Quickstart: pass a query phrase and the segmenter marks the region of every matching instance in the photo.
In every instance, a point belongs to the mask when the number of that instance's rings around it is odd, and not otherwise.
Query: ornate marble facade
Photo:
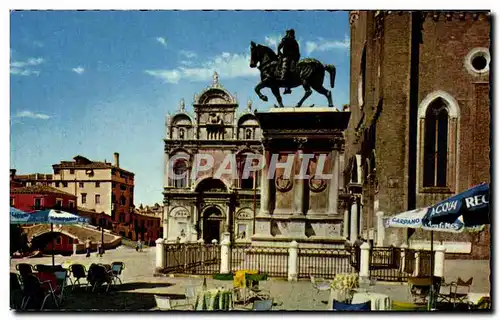
[[[178,241],[195,242],[202,238],[205,242],[220,241],[223,232],[230,232],[232,241],[241,242],[249,242],[253,233],[254,209],[260,206],[259,180],[252,176],[245,179],[241,178],[242,169],[241,165],[249,154],[261,154],[262,149],[260,129],[252,109],[252,102],[249,100],[244,112],[238,112],[238,102],[235,96],[231,94],[220,84],[218,76],[215,72],[213,83],[199,94],[194,95],[193,112],[188,112],[182,99],[178,112],[166,118],[166,136],[164,140],[164,159],[165,163],[164,182],[164,233],[164,238],[170,241]],[[238,166],[236,175],[222,174],[219,179],[214,178],[216,169],[198,172],[194,178],[190,174],[197,156],[201,154],[210,155],[215,159],[213,167],[218,169],[228,154],[235,155]],[[188,172],[190,176],[183,179],[173,179],[169,175],[169,162],[172,167],[170,175]],[[188,160],[168,161],[176,156],[182,156]]]

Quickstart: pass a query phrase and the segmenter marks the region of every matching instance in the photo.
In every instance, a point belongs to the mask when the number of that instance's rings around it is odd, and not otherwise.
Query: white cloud
[[[44,47],[44,46],[43,42],[36,40],[34,41],[33,42],[33,46],[36,47],[40,48]]]
[[[16,117],[19,118],[28,118],[37,119],[46,120],[51,118],[51,116],[45,114],[37,113],[33,113],[35,112],[24,110],[26,111],[21,111],[16,114]]]
[[[84,68],[80,66],[79,66],[75,68],[72,68],[72,71],[80,75],[81,74],[85,72],[85,68]]]
[[[156,41],[163,45],[165,48],[167,45],[167,39],[163,37],[156,37]]]
[[[36,75],[37,77],[40,73],[40,71],[38,70],[23,69],[13,68],[11,66],[10,70],[10,74],[14,75],[27,76]]]
[[[346,36],[343,41],[333,40],[327,40],[320,38],[316,41],[307,41],[306,44],[306,54],[310,54],[315,51],[327,51],[335,49],[349,49],[350,45],[350,40],[348,36]]]
[[[167,82],[172,83],[178,83],[181,77],[181,73],[177,70],[146,70],[145,72],[150,75],[164,80]]]
[[[20,60],[16,61],[12,61],[10,64],[10,74],[15,75],[26,76],[35,75],[39,76],[40,72],[39,70],[33,70],[32,67],[40,65],[46,61],[42,58],[28,58],[27,60],[21,61]],[[12,51],[11,54],[12,56]]]
[[[220,77],[223,78],[228,79],[240,77],[249,77],[258,76],[259,74],[258,70],[249,67],[250,55],[234,54],[224,52],[210,60],[202,63],[198,66],[189,67],[185,66],[180,66],[175,69],[167,70],[146,70],[145,72],[150,75],[164,80],[170,83],[178,83],[180,79],[186,78],[184,79],[195,81],[208,81],[212,79],[214,71],[217,71]]]
[[[181,50],[180,49],[179,54],[187,58],[188,59],[196,58],[197,56],[198,55],[194,52],[186,50]]]
[[[281,41],[282,36],[278,35],[272,35],[270,36],[265,36],[265,43],[269,46],[276,51],[278,46]]]
[[[22,68],[26,67],[39,65],[43,63],[45,59],[41,58],[30,58],[24,61],[12,61],[11,63],[11,67],[18,68]]]

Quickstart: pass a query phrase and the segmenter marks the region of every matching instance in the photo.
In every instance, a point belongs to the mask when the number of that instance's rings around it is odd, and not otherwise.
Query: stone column
[[[370,246],[368,242],[364,242],[360,247],[360,266],[359,277],[362,279],[368,279],[370,274],[369,275],[370,255]]]
[[[221,253],[221,258],[220,273],[222,274],[226,274],[230,273],[230,267],[229,263],[230,261],[229,257],[231,253],[230,250],[230,239],[229,241],[230,234],[226,231],[223,235],[223,239],[221,243],[221,249],[220,247]]]
[[[336,215],[338,208],[339,184],[339,150],[332,150],[332,167],[331,174],[333,175],[330,181],[329,185],[328,206],[328,215]]]
[[[163,237],[164,239],[168,239],[169,233],[169,225],[170,227],[169,214],[170,209],[169,206],[169,202],[167,201],[168,202],[164,202],[163,215],[162,214],[163,220]]]
[[[343,230],[343,236],[345,239],[349,238],[349,209],[347,206],[344,210]]]
[[[164,245],[165,243],[163,239],[159,238],[155,241],[156,245],[155,249],[156,251],[156,267],[157,271],[160,271],[165,268],[166,264],[166,254]]]
[[[225,223],[226,225],[224,229],[225,232],[230,233],[230,225],[231,205],[230,201],[227,201],[226,204],[226,219]]]
[[[383,244],[385,236],[385,230],[384,221],[383,216],[384,218],[384,212],[380,211],[379,210],[376,214],[377,218],[377,237],[376,242],[377,246],[382,247],[383,247]]]
[[[197,242],[198,236],[198,231],[196,225],[197,227],[198,219],[199,219],[198,215],[199,215],[197,203],[195,202],[193,205],[192,215],[191,224],[190,241],[194,243],[195,242]]]
[[[298,257],[298,244],[295,240],[290,243],[289,251],[288,264],[288,281],[297,281],[298,275],[297,261]]]
[[[420,269],[420,255],[419,251],[415,251],[415,267],[413,276],[416,277],[419,275]]]
[[[294,194],[293,201],[293,213],[296,215],[304,215],[304,185],[305,181],[304,177],[300,177],[297,179],[294,177],[293,196]],[[307,141],[307,138],[294,138],[294,142],[298,143],[297,144],[296,160],[295,160],[293,174],[298,175],[301,169],[303,150],[304,145]]]
[[[357,238],[358,234],[358,215],[357,208],[358,198],[354,197],[352,200],[351,206],[351,210],[350,215],[351,213],[350,234],[350,240],[352,244]]]
[[[264,167],[261,172],[260,195],[260,210],[259,214],[264,216],[269,215],[270,211],[270,194],[271,190],[270,185],[270,178],[269,180],[268,175],[270,160],[270,151],[265,147],[263,152],[266,163]]]
[[[401,250],[401,269],[400,267],[401,272],[404,272],[406,267],[406,255],[408,252],[408,246],[405,244],[403,244],[400,246]]]
[[[434,276],[439,277],[444,277],[445,254],[445,247],[442,245],[438,245],[435,249],[434,270]]]
[[[359,203],[358,218],[359,222],[358,233],[361,235],[363,235],[364,229],[364,225],[363,206],[363,197],[361,194],[357,200],[358,205]]]

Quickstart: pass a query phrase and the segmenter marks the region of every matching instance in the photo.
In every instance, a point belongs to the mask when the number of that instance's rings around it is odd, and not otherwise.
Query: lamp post
[[[101,254],[104,253],[104,225],[105,219],[103,218],[104,212],[101,215],[100,223],[101,225]]]

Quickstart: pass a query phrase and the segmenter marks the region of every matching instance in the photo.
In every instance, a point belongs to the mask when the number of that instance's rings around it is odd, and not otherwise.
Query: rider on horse
[[[286,35],[282,39],[278,47],[278,55],[281,60],[281,80],[288,83],[289,79],[290,71],[294,70],[297,62],[299,61],[300,57],[299,45],[295,39],[295,33],[294,29],[286,30]],[[286,86],[284,94],[291,94],[291,88]]]

